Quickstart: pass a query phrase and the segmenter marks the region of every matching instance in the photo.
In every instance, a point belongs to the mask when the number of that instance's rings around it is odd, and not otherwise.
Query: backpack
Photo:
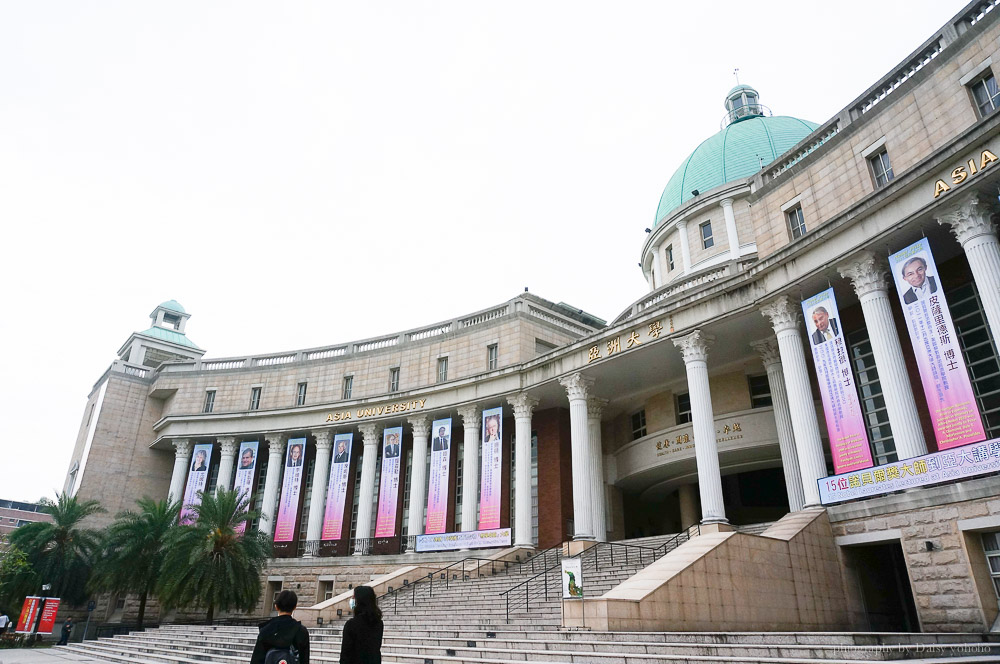
[[[266,654],[264,664],[299,664],[299,654],[293,643],[286,648],[271,648]],[[301,623],[299,623],[297,628],[301,628]],[[298,629],[296,629],[295,635],[298,635]]]

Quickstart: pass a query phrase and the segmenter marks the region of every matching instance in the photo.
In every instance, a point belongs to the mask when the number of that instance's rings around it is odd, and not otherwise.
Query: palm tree
[[[203,491],[201,504],[194,508],[198,518],[194,524],[175,528],[169,537],[167,554],[156,590],[162,605],[167,608],[190,605],[207,607],[207,623],[211,623],[216,610],[234,609],[248,611],[256,607],[260,596],[260,577],[272,546],[267,535],[248,529],[244,535],[237,535],[236,527],[260,516],[257,512],[246,510],[247,499],[238,492],[221,489],[215,494]]]
[[[97,531],[80,527],[86,517],[105,511],[96,500],[80,501],[76,498],[63,493],[58,495],[56,502],[45,501],[44,511],[53,516],[53,522],[35,522],[23,525],[9,535],[10,544],[23,552],[34,573],[37,582],[51,584],[51,595],[60,597],[70,604],[79,604],[87,599],[87,585],[94,555],[99,547],[99,536]]]
[[[181,506],[179,502],[155,501],[147,496],[137,501],[139,512],[127,511],[119,514],[105,532],[102,541],[102,554],[95,567],[91,585],[92,589],[120,593],[139,593],[140,601],[137,620],[141,630],[143,625],[147,599],[152,592],[161,573],[166,555],[166,547],[172,531],[176,527]]]

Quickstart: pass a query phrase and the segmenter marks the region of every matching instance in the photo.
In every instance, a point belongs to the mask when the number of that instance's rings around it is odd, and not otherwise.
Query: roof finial
[[[738,76],[739,68],[734,68],[733,73],[736,79],[736,82],[738,86],[739,84],[739,80]]]

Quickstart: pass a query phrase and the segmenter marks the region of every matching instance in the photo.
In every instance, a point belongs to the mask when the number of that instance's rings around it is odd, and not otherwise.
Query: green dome
[[[181,313],[186,313],[186,310],[175,300],[171,299],[160,304],[158,308],[161,308]]]
[[[670,179],[661,197],[654,222],[657,223],[673,210],[689,199],[693,198],[692,191],[706,192],[723,184],[752,176],[761,169],[761,163],[769,164],[798,143],[819,126],[817,124],[786,116],[756,116],[734,122],[700,144],[680,166]],[[734,90],[749,86],[737,86]]]

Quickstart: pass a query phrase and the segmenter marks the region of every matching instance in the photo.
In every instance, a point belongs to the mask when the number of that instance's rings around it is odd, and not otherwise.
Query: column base
[[[715,522],[702,523],[700,526],[700,534],[727,532],[732,532],[736,529],[729,523],[724,521],[713,521]]]
[[[568,541],[563,543],[563,555],[566,557],[574,556],[587,550],[597,545],[596,541],[592,540],[576,539],[577,540]]]

